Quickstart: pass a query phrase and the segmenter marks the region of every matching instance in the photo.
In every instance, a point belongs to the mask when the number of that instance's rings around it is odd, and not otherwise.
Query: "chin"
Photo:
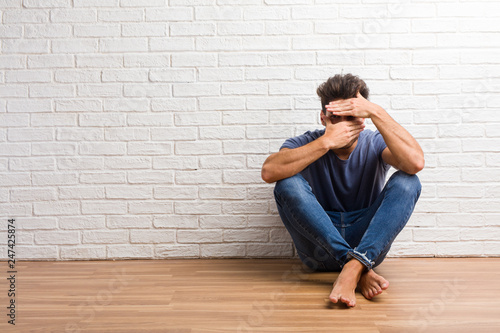
[[[357,138],[353,140],[345,146],[340,149],[347,149],[351,148],[358,139],[359,138]]]

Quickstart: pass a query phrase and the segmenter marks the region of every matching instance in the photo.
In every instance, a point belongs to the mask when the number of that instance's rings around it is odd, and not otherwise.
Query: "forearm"
[[[371,118],[375,126],[377,127],[394,158],[399,169],[408,173],[415,173],[415,170],[420,170],[423,168],[424,160],[424,155],[422,149],[418,143],[409,132],[400,125],[381,107],[377,106],[373,112]]]
[[[325,143],[322,136],[306,145],[293,149],[284,149],[269,156],[264,163],[261,172],[262,179],[268,183],[271,183],[286,178],[290,177],[302,171],[309,165],[328,152],[329,148]]]

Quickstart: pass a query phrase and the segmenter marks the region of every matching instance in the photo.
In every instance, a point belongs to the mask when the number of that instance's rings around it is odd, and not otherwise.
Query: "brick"
[[[193,199],[198,197],[198,188],[195,186],[167,186],[169,187],[161,186],[157,186],[154,190],[154,198],[159,199],[168,199],[172,200],[181,199]]]
[[[89,126],[93,127],[98,126],[104,126],[108,127],[113,126],[124,126],[126,121],[126,117],[124,114],[116,113],[103,113],[105,114],[98,113],[92,114],[94,113],[85,114],[81,113],[78,121],[81,126]]]
[[[205,140],[212,140],[216,139],[220,140],[231,139],[245,139],[245,128],[238,126],[210,126],[208,127],[203,127],[199,129],[200,135],[200,139]]]
[[[244,112],[240,111],[224,111],[223,114],[222,123],[225,125],[237,125],[254,124],[252,125],[259,124],[268,124],[269,113],[265,111],[248,111]]]
[[[135,37],[157,37],[166,36],[168,27],[163,23],[131,23],[127,24],[122,24],[122,36]]]
[[[292,257],[294,248],[292,244],[247,244],[247,256],[254,258],[272,258],[276,257],[280,258],[285,257]]]
[[[25,30],[24,34],[25,38],[63,38],[71,36],[71,30],[72,30],[70,25],[58,24],[51,24],[47,25],[37,24],[35,25],[25,25]]]
[[[104,163],[105,169],[149,169],[151,166],[151,157],[130,157],[126,156],[124,157],[106,157]]]
[[[95,217],[91,216],[79,216],[77,217],[62,217],[58,218],[59,222],[59,227],[63,229],[79,229],[77,230],[86,229],[103,229],[105,225],[105,216],[100,217],[96,216]],[[81,232],[83,236],[82,243],[86,243],[86,231]],[[117,235],[116,231],[110,231],[109,234]]]
[[[244,257],[246,253],[245,246],[244,244],[201,244],[201,257],[205,258],[218,257],[216,258],[224,257],[233,258]]]
[[[176,171],[175,178],[177,184],[217,184],[221,183],[222,177],[222,171],[218,170],[194,170],[192,171]]]
[[[177,233],[177,241],[180,243],[216,243],[222,241],[222,232],[218,230],[178,230]]]
[[[9,129],[7,135],[9,141],[25,142],[32,141],[54,141],[54,130],[50,128],[34,128],[32,129],[28,128],[23,129]]]
[[[200,217],[200,227],[204,229],[217,229],[232,228],[230,229],[238,228],[242,228],[246,227],[246,218],[243,216],[237,216],[231,215],[223,216],[225,215],[219,216],[204,216]]]
[[[60,253],[61,259],[78,259],[82,260],[95,259],[106,259],[106,250],[105,246],[88,247],[77,246],[79,247],[68,247],[60,246]]]
[[[174,245],[159,245],[155,246],[155,256],[159,258],[199,258],[199,245],[194,244],[184,245],[176,244]]]
[[[217,202],[206,202],[191,201],[187,202],[175,202],[175,214],[202,215],[208,215],[221,214],[221,204]]]
[[[110,70],[102,70],[102,82],[144,82],[148,80],[148,70],[134,70],[130,69],[124,70],[108,69]]]
[[[153,157],[153,169],[164,169],[177,170],[175,169],[184,170],[192,170],[197,169],[198,165],[197,158],[193,156],[187,156],[177,157],[174,156],[170,157]]]
[[[246,187],[238,187],[216,186],[204,186],[199,189],[199,197],[202,199],[244,199],[246,196]]]
[[[33,188],[29,189],[12,189],[10,192],[10,202],[28,202],[49,201],[55,201],[57,197],[55,189],[47,188]]]
[[[166,38],[156,37],[152,37],[149,39],[150,43],[150,51],[193,51],[195,48],[195,39],[191,37],[170,37]],[[177,57],[176,62],[182,62],[182,57]],[[185,64],[189,67],[189,61],[186,61]],[[201,59],[198,61],[202,61]]]
[[[83,53],[93,53],[97,52],[98,48],[98,44],[97,40],[91,39],[76,39],[74,38],[72,39],[53,40],[51,43],[52,47],[52,53],[64,53],[68,54]]]
[[[29,156],[30,154],[30,150],[31,150],[28,143],[0,143],[0,156],[7,156],[11,157],[18,156]]]
[[[90,83],[88,84],[78,84],[77,89],[77,96],[88,97],[117,97],[121,96],[122,92],[122,87],[117,84],[104,84]]]
[[[150,245],[111,245],[107,247],[107,258],[119,258],[123,259],[134,258],[153,258],[153,247]]]
[[[0,68],[3,69],[15,69],[24,68],[25,66],[25,57],[23,56],[11,55],[0,55]]]
[[[144,243],[148,244],[169,243],[173,243],[175,240],[175,231],[157,230],[130,230],[130,243]]]
[[[152,221],[150,217],[146,216],[108,216],[106,224],[108,228],[148,228],[152,226]]]
[[[245,203],[237,202],[224,202],[222,210],[224,214],[260,214],[268,212],[268,201],[256,201],[254,202],[243,202]]]
[[[173,172],[167,171],[141,171],[137,172],[130,171],[128,174],[128,179],[129,183],[134,184],[169,184],[173,183]]]
[[[33,211],[34,215],[46,215],[50,216],[59,215],[74,215],[79,214],[80,210],[80,204],[76,201],[58,201],[56,202],[37,202],[33,203]]]
[[[203,125],[207,126],[212,125],[219,125],[221,122],[221,117],[219,112],[197,112],[194,114],[182,114],[178,113],[174,115],[175,125],[180,126],[196,126]]]
[[[55,111],[63,111],[61,112],[67,111],[71,112],[82,111],[88,112],[91,111],[95,111],[97,112],[102,111],[102,101],[95,99],[72,99],[68,100],[55,100]]]
[[[234,155],[228,156],[223,155],[221,156],[200,156],[200,167],[204,169],[241,169],[245,167],[245,158],[243,155],[239,156]]]
[[[146,21],[158,21],[165,22],[186,21],[193,21],[193,8],[189,7],[185,7],[179,8],[171,7],[167,9],[155,8],[146,8]],[[198,20],[201,19],[197,17]]]
[[[196,109],[196,98],[158,98],[151,101],[151,109],[156,112],[161,111],[191,111]]]
[[[89,23],[96,22],[97,20],[96,10],[90,9],[76,9],[72,8],[70,9],[52,9],[50,12],[50,21],[57,23]]]
[[[16,221],[16,228],[23,230],[45,230],[56,229],[57,225],[56,218],[50,217],[26,217]]]
[[[138,128],[130,128],[127,127],[123,128],[109,128],[105,129],[104,135],[107,141],[147,141],[149,138],[149,133],[148,129]]]
[[[101,72],[93,70],[62,70],[55,73],[55,82],[69,83],[90,82],[101,82]]]
[[[35,244],[45,245],[49,244],[66,245],[80,244],[80,237],[78,231],[38,231],[35,235]]]
[[[151,70],[149,73],[149,79],[153,82],[171,82],[175,83],[182,82],[195,82],[195,69],[162,69],[160,70]]]
[[[42,100],[28,99],[26,100],[11,100],[7,102],[7,108],[8,112],[21,112],[25,113],[38,112],[52,112],[52,105],[50,100]]]
[[[0,37],[3,38],[21,38],[22,36],[22,26],[18,25],[5,25],[0,27]]]
[[[149,186],[141,186],[127,185],[125,186],[107,186],[105,189],[106,199],[148,199],[152,198],[152,188]]]
[[[269,242],[269,231],[266,229],[250,229],[248,228],[243,230],[224,230],[223,234],[223,238],[224,242]]]
[[[3,23],[13,23],[17,24],[24,23],[47,23],[49,20],[49,13],[47,10],[29,9],[16,10],[9,10],[4,12]]]
[[[198,228],[198,216],[180,215],[172,215],[170,216],[161,216],[155,217],[153,223],[156,228],[173,228],[190,229],[194,229]]]
[[[29,158],[11,158],[9,161],[9,169],[16,171],[48,171],[55,170],[55,162],[54,158],[48,157],[49,158],[39,157],[41,158],[35,157]]]
[[[138,83],[136,84],[127,84],[124,86],[123,95],[126,97],[170,97],[172,88],[170,84],[150,84],[152,83],[144,84]]]
[[[76,55],[76,67],[93,68],[100,68],[105,67],[103,68],[121,67],[123,62],[123,56],[113,55],[94,55]]]
[[[148,42],[146,38],[120,38],[108,39],[104,38],[99,40],[99,50],[104,53],[121,52],[144,52],[148,51]]]
[[[103,214],[110,214],[110,215],[114,214],[121,215],[120,218],[124,218],[121,216],[127,213],[127,207],[125,202],[113,200],[107,201],[82,201],[81,206],[81,210],[82,214],[86,215]]]
[[[172,145],[169,143],[155,143],[149,142],[145,143],[139,142],[129,142],[127,151],[129,155],[170,155],[172,151]]]
[[[78,177],[76,173],[64,172],[60,172],[54,173],[47,172],[41,173],[32,173],[32,185],[46,186],[53,185],[74,185],[78,183]]]
[[[189,23],[170,23],[170,36],[212,36],[216,35],[216,28],[215,24],[211,23]]]
[[[235,170],[225,170],[223,174],[223,178],[225,183],[232,184],[257,184],[262,183],[261,175],[260,170],[241,170],[243,171]]]
[[[216,155],[222,153],[222,143],[217,141],[213,141],[199,140],[201,141],[177,142],[175,145],[175,155]]]
[[[49,53],[49,46],[48,41],[44,40],[37,40],[35,39],[31,40],[21,39],[17,40],[11,39],[5,39],[2,44],[2,53],[25,53],[30,54],[45,53]]]
[[[172,202],[151,202],[142,200],[138,202],[129,202],[129,213],[134,214],[170,214],[174,211]]]
[[[168,67],[170,63],[170,55],[142,54],[125,54],[123,63],[125,67],[144,67],[148,68],[153,67]]]
[[[125,183],[126,178],[126,174],[123,172],[85,172],[80,175],[80,183],[101,184],[110,184]]]
[[[59,199],[105,199],[105,191],[103,187],[79,186],[81,187],[66,187],[60,188],[59,193]]]
[[[197,132],[198,132],[196,128],[169,127],[168,129],[162,128],[155,128],[151,129],[151,139],[154,141],[177,141],[196,140],[198,135]]]

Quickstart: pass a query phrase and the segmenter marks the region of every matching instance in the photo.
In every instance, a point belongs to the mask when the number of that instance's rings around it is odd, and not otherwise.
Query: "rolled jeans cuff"
[[[365,253],[358,252],[355,247],[354,250],[349,250],[347,253],[347,261],[353,258],[357,259],[359,261],[365,266],[366,266],[367,270],[371,270],[375,262],[368,259],[366,255],[366,251]]]

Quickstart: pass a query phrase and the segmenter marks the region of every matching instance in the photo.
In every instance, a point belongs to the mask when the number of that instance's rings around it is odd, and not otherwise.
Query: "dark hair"
[[[331,77],[325,82],[322,83],[317,89],[317,95],[321,98],[322,110],[326,115],[326,105],[335,100],[340,99],[356,98],[358,90],[364,98],[368,99],[369,94],[369,90],[365,82],[357,76],[350,74],[340,75],[342,74],[336,74],[335,76]]]

